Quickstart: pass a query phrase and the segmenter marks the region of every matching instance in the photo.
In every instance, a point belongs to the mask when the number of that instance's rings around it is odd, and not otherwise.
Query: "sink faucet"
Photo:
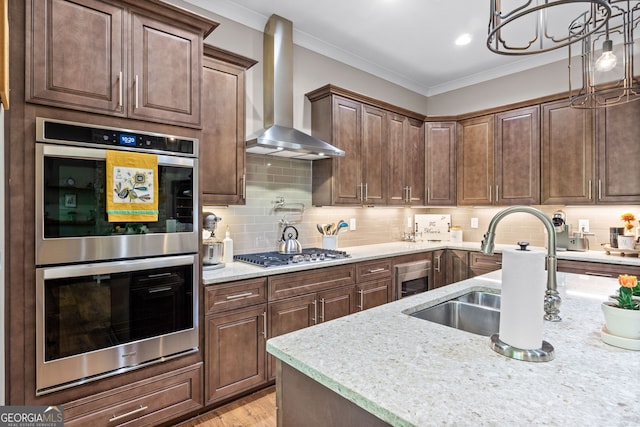
[[[512,213],[522,212],[531,214],[541,220],[547,231],[547,288],[545,295],[544,307],[545,311],[544,319],[550,321],[556,322],[561,320],[559,313],[559,308],[561,301],[557,287],[557,283],[556,272],[557,268],[556,249],[556,237],[554,225],[549,218],[541,210],[528,206],[511,206],[497,213],[492,219],[481,243],[481,252],[488,255],[493,254],[494,248],[495,230],[500,220]]]

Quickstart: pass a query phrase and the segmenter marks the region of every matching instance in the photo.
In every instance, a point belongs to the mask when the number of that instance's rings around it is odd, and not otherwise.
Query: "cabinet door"
[[[26,101],[120,116],[125,116],[125,81],[126,51],[123,39],[124,29],[124,10],[109,3],[93,0],[87,0],[82,2],[61,0],[53,1],[27,1],[26,34],[31,38],[26,47]]]
[[[363,203],[369,205],[384,205],[387,201],[386,190],[387,184],[386,180],[388,167],[387,125],[386,112],[374,107],[363,105],[362,110],[362,127],[361,142],[362,164],[361,168],[362,182],[364,189]]]
[[[226,204],[239,205],[245,203],[245,124],[245,76],[244,69],[215,59],[205,57],[203,63],[202,113],[205,118],[202,125],[202,135],[199,147],[202,199],[202,204]]]
[[[593,133],[593,111],[588,109],[571,108],[568,99],[541,105],[542,120],[541,199],[542,204],[593,204],[595,200],[593,196],[594,162]]]
[[[267,304],[262,304],[248,309],[235,310],[219,316],[208,316],[206,323],[206,341],[205,346],[206,356],[206,404],[210,404],[266,382],[265,355],[266,332],[265,327]]]
[[[469,271],[468,254],[466,251],[456,250],[447,250],[446,253],[447,258],[445,264],[446,270],[447,284],[458,282],[469,278]]]
[[[133,118],[196,127],[200,125],[200,107],[202,40],[199,34],[158,21],[149,17],[133,13],[131,21],[131,39],[132,59],[130,79],[129,116]]]
[[[426,191],[426,205],[432,205],[447,206],[456,204],[456,123],[452,122],[444,123],[427,123],[426,128],[426,151],[425,155]]]
[[[394,299],[392,294],[393,288],[392,279],[389,278],[360,284],[357,285],[357,301],[356,310],[361,311],[391,302]]]
[[[448,284],[447,280],[446,271],[446,250],[438,250],[433,252],[432,275],[432,282],[430,285],[433,289],[444,286]]]
[[[338,96],[333,96],[333,145],[345,151],[345,157],[334,157],[334,175],[332,180],[334,187],[334,204],[361,204],[363,195],[361,174],[362,158],[360,143],[361,139],[362,109],[361,104]]]
[[[406,137],[404,145],[405,177],[405,181],[408,188],[408,203],[411,205],[425,205],[425,137],[424,122],[409,118],[407,121],[406,132]]]
[[[535,106],[508,111],[496,115],[495,163],[494,194],[493,198],[494,204],[503,205],[528,205],[540,203],[540,142],[539,119],[539,107]]]
[[[317,297],[318,311],[318,323],[335,319],[349,314],[355,311],[355,286],[347,286],[318,293]]]
[[[407,196],[407,185],[405,181],[406,170],[405,159],[405,139],[406,117],[395,114],[388,114],[388,143],[389,147],[388,154],[388,169],[389,173],[388,184],[388,196],[390,205],[405,205]]]
[[[269,304],[268,311],[268,337],[271,338],[311,326],[317,323],[317,307],[316,294],[311,294],[298,297],[287,298],[287,299]],[[268,354],[268,380],[274,379],[276,374],[275,369],[275,358]]]
[[[502,254],[498,253],[491,255],[487,255],[477,252],[470,252],[469,255],[470,260],[469,263],[470,266],[469,271],[471,277],[484,274],[493,271],[498,270],[502,268]]]
[[[598,203],[612,204],[621,203],[640,203],[640,168],[637,163],[640,158],[640,144],[638,138],[640,134],[640,102],[630,102],[628,103],[609,107],[597,111],[598,178]]]
[[[494,116],[490,115],[461,121],[458,128],[457,143],[457,203],[462,206],[475,205],[489,205],[493,203],[494,197],[493,193],[494,177]]]

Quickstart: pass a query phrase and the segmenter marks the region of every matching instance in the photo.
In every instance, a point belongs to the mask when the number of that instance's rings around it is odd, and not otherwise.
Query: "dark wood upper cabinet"
[[[541,138],[541,204],[591,204],[595,203],[594,190],[594,163],[593,110],[571,108],[568,99],[541,104],[542,133]]]
[[[539,106],[533,106],[500,113],[496,115],[495,152],[495,188],[493,196],[494,204],[499,205],[525,205],[540,204],[540,133]]]
[[[361,177],[361,184],[363,187],[362,203],[368,205],[383,205],[387,203],[387,181],[388,161],[387,112],[378,108],[367,105],[362,105],[362,127],[361,144],[360,149],[362,154]]]
[[[426,150],[425,154],[426,192],[426,205],[451,206],[456,206],[456,122],[446,122],[438,123],[434,122],[426,124]]]
[[[246,158],[245,139],[245,70],[254,65],[254,61],[211,46],[205,46],[205,56],[203,60],[203,78],[202,111],[203,115],[202,134],[200,141],[200,186],[202,195],[201,204],[224,205],[240,205],[245,203],[245,162]]]
[[[153,0],[108,2],[93,0],[78,2],[67,0],[44,1],[32,0],[27,2],[25,87],[27,101],[64,108],[190,127],[200,127],[201,114],[200,110],[202,43],[203,37],[217,26],[215,22]]]
[[[424,122],[415,120],[401,115],[389,113],[388,118],[388,169],[389,173],[388,180],[388,205],[424,205],[424,177],[425,171]]]
[[[640,103],[638,101],[605,108],[597,111],[596,133],[597,137],[598,163],[597,177],[598,175],[597,202],[605,204],[632,203],[640,203],[640,167],[636,164],[640,156]]]
[[[460,121],[457,136],[457,204],[462,206],[471,205],[489,205],[493,203],[494,169],[494,127],[495,119],[494,114]]]

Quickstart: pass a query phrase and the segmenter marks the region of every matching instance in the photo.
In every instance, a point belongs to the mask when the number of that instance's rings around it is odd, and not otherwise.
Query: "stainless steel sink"
[[[498,333],[499,329],[500,311],[500,295],[474,291],[451,300],[410,314],[410,316],[433,322],[479,335],[488,336]]]

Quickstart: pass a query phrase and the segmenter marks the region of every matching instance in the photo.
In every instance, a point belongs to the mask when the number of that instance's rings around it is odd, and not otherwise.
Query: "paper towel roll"
[[[499,335],[500,340],[509,345],[520,349],[529,350],[541,348],[544,310],[544,296],[546,287],[545,252],[536,250],[505,249],[502,254],[502,290]]]

